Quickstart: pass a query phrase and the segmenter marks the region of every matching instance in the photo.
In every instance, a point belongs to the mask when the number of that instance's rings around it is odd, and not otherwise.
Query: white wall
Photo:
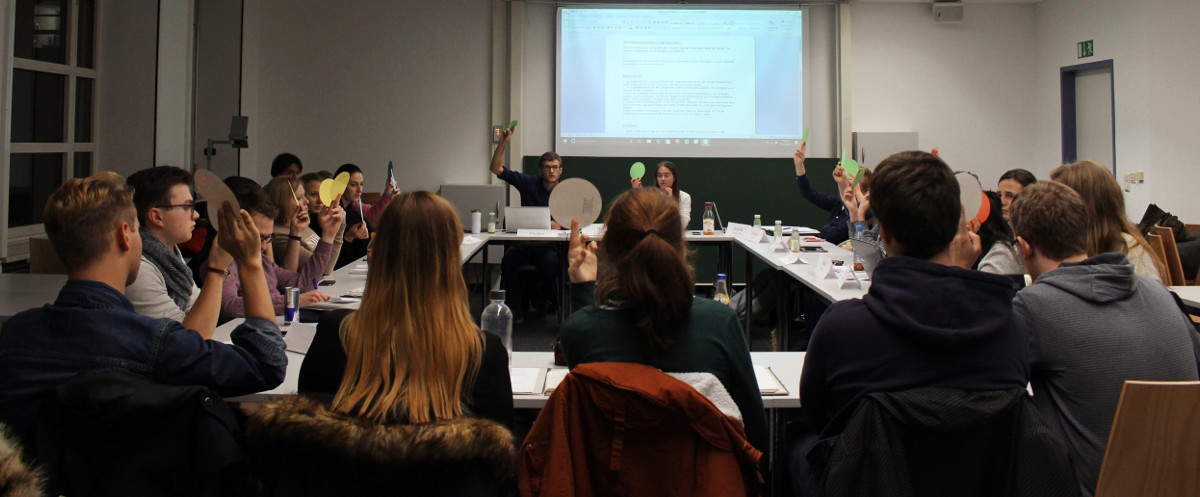
[[[1047,131],[1036,137],[1033,148],[1035,161],[1046,166],[1034,171],[1042,178],[1061,161],[1059,68],[1102,60],[1113,60],[1116,163],[1118,176],[1138,170],[1145,171],[1145,183],[1132,186],[1126,197],[1127,215],[1136,223],[1147,205],[1152,201],[1188,222],[1200,222],[1200,205],[1192,200],[1199,175],[1191,162],[1197,155],[1196,135],[1200,135],[1200,98],[1195,90],[1200,77],[1200,53],[1196,50],[1195,23],[1200,17],[1200,2],[1185,0],[1162,0],[1154,2],[1137,2],[1078,0],[1046,0],[1036,6],[1038,56],[1034,92],[1037,102],[1036,127]],[[1095,57],[1077,59],[1077,42],[1095,40]]]
[[[490,152],[492,2],[488,0],[400,1],[366,0],[345,4],[275,0],[246,0],[243,88],[253,86],[258,95],[243,95],[243,110],[251,122],[250,148],[242,154],[242,174],[260,180],[268,180],[270,160],[283,150],[298,154],[308,171],[335,168],[350,161],[365,170],[368,191],[380,191],[388,160],[394,161],[401,189],[435,189],[442,183],[486,183]]]
[[[114,171],[124,176],[154,165],[155,119],[157,20],[158,0],[124,0],[98,2],[97,63],[98,77],[95,102],[96,144],[97,148],[95,170]]]
[[[158,19],[157,76],[155,132],[155,166],[166,164],[187,169],[191,161],[193,86],[193,62],[194,0],[170,0],[159,3]]]
[[[921,150],[939,149],[940,155],[952,168],[976,172],[985,187],[993,187],[1002,172],[1022,166],[1040,175],[1049,170],[1031,162],[1030,142],[1040,134],[1057,131],[1057,127],[1041,129],[1031,126],[1035,112],[1035,101],[1030,98],[1036,56],[1034,6],[1021,4],[966,4],[963,23],[934,25],[929,4],[852,4],[851,130],[871,132],[918,131]]]

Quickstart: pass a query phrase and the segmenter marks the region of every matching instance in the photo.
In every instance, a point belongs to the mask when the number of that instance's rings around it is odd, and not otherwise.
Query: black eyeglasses
[[[540,169],[549,170],[561,170],[563,166],[559,165],[551,166],[542,165]]]
[[[183,209],[188,213],[194,211],[195,207],[195,203],[188,203],[184,204],[166,204],[154,206],[157,208],[164,209],[180,208]]]
[[[263,244],[272,240],[273,235],[269,235],[260,234],[260,240]]]

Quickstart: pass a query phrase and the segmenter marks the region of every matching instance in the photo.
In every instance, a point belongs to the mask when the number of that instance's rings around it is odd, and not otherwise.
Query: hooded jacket
[[[951,388],[970,392],[1024,388],[1028,381],[1028,334],[1023,319],[1012,310],[1012,286],[1006,277],[952,267],[904,256],[883,259],[873,273],[871,288],[863,298],[833,303],[816,325],[808,347],[800,387],[801,404],[810,428],[820,432],[835,415],[865,394],[929,387]]]
[[[1180,381],[1197,379],[1197,355],[1194,329],[1163,285],[1149,277],[1135,273],[1134,267],[1121,253],[1105,253],[1074,264],[1065,264],[1038,277],[1034,284],[1019,292],[1014,300],[1014,309],[1025,317],[1030,329],[1030,358],[1034,402],[1041,414],[1066,439],[1080,483],[1090,492],[1094,492],[1113,420],[1125,380]]]

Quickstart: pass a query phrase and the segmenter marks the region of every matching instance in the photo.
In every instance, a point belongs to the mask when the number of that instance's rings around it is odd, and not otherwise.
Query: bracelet
[[[294,241],[298,241],[298,242],[303,240],[302,237],[295,235],[290,235],[290,234],[286,237],[290,240]]]
[[[224,277],[230,276],[231,272],[226,269],[221,269],[209,266],[205,268],[209,272],[213,273],[220,274]]]

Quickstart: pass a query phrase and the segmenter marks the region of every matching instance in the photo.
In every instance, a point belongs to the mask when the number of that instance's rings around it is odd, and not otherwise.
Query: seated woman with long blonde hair
[[[1169,281],[1169,276],[1165,271],[1165,263],[1159,259],[1139,231],[1127,218],[1123,193],[1112,172],[1100,164],[1090,160],[1084,160],[1073,163],[1062,165],[1051,172],[1051,180],[1064,184],[1076,191],[1082,198],[1088,209],[1088,224],[1087,256],[1094,256],[1108,252],[1121,252],[1133,265],[1136,273],[1143,274],[1159,281]]]
[[[331,311],[322,316],[299,375],[299,392],[319,397],[332,396],[332,410],[380,422],[423,423],[473,414],[512,427],[513,406],[506,351],[499,337],[481,331],[470,316],[467,289],[461,272],[460,249],[463,232],[458,216],[448,202],[432,193],[421,191],[402,194],[387,207],[381,217],[360,308],[356,311]]]

